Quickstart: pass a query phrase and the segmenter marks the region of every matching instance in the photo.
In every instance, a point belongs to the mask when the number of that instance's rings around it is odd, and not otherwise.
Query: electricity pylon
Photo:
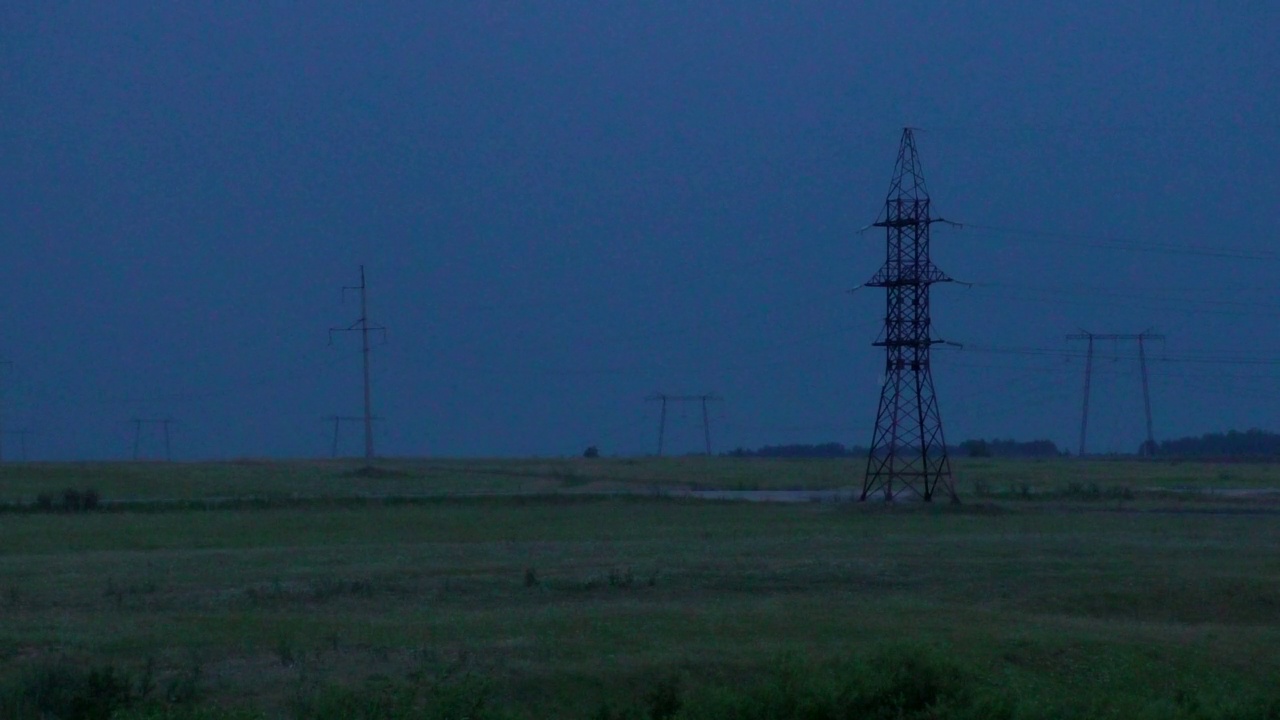
[[[941,341],[931,337],[930,288],[934,284],[952,280],[931,262],[929,254],[930,225],[941,220],[930,215],[930,204],[911,128],[903,129],[894,175],[884,208],[874,226],[886,228],[886,263],[865,286],[886,288],[887,301],[884,328],[874,346],[886,348],[884,379],[860,500],[879,493],[889,502],[906,490],[929,502],[940,489],[954,503],[958,502],[931,372],[930,346]]]
[[[363,376],[363,395],[364,409],[363,418],[365,442],[365,459],[367,464],[371,466],[375,456],[372,424],[373,420],[371,397],[370,362],[370,347],[369,336],[371,332],[382,332],[385,340],[385,327],[369,323],[367,309],[367,289],[364,266],[360,265],[360,284],[356,286],[345,286],[342,291],[358,290],[360,297],[360,317],[347,328],[333,328],[329,330],[331,343],[334,332],[360,332],[362,344]]]
[[[713,394],[691,395],[673,395],[662,393],[657,393],[646,398],[649,401],[659,401],[661,405],[659,425],[658,448],[658,457],[663,456],[668,402],[691,402],[700,403],[701,407],[705,446],[705,452],[706,456],[711,456],[711,444],[708,402],[723,400],[720,396]]]
[[[1165,340],[1164,336],[1146,331],[1136,334],[1099,334],[1083,331],[1078,334],[1073,334],[1066,337],[1067,341],[1080,340],[1087,341],[1082,415],[1079,444],[1079,457],[1084,457],[1086,453],[1086,439],[1087,433],[1095,340],[1110,341],[1136,341],[1139,354],[1147,436],[1139,454],[1146,456],[1154,455],[1158,446],[1154,439],[1145,346],[1147,340]]]

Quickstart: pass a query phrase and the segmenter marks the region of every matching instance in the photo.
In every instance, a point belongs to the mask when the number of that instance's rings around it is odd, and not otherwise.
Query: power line
[[[1280,366],[1280,358],[1186,354],[1162,354],[1157,357],[1149,358],[1149,362],[1157,364],[1188,364],[1258,366]],[[970,353],[1038,357],[1054,357],[1068,360],[1075,359],[1087,359],[1087,352],[1043,347],[1018,347],[975,345],[965,345],[959,352]],[[1133,360],[1140,359],[1138,355],[1118,353],[1102,354],[1095,353],[1095,358],[1114,360]]]
[[[1250,251],[1201,246],[1160,243],[1123,238],[997,226],[974,223],[958,223],[959,227],[983,230],[993,233],[1022,236],[1046,241],[1067,239],[1083,241],[1084,246],[1105,249],[1173,255],[1187,255],[1216,258],[1273,261],[1280,260],[1280,253],[1261,251]]]
[[[1234,132],[1247,133],[1267,132],[1280,130],[1280,124],[1272,121],[1242,122],[1239,118],[1228,121],[1212,121],[1190,122],[1184,119],[1172,122],[1123,123],[1091,122],[1062,122],[1007,124],[930,125],[916,130],[923,133],[960,134],[972,135],[991,134],[1004,138],[1013,134],[1022,134],[1046,136],[1053,135],[1144,134],[1169,134],[1190,133],[1194,134]]]
[[[972,288],[980,292],[989,292],[1021,301],[1060,304],[1072,304],[1089,306],[1114,305],[1109,299],[1137,300],[1158,305],[1146,309],[1193,314],[1208,314],[1228,316],[1280,316],[1280,303],[1148,294],[1129,292],[1119,292],[1103,287],[1080,285],[1073,288],[1038,285],[1030,286],[997,282],[979,282],[971,284]],[[1063,299],[1063,295],[1074,299]],[[1193,307],[1198,305],[1206,308]]]

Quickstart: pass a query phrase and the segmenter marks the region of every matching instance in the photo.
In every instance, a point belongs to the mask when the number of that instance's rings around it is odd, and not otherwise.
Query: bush
[[[89,666],[64,658],[31,666],[16,674],[7,686],[0,687],[0,718],[20,720],[74,720],[177,719],[249,718],[253,715],[228,715],[198,708],[201,663],[194,655],[191,663],[168,677],[163,695],[158,695],[157,671],[155,660],[149,658],[138,672],[111,665]]]
[[[63,491],[62,502],[62,508],[63,512],[80,512],[83,508],[83,501],[81,493],[77,490],[73,489],[67,489]]]
[[[865,718],[869,720],[932,720],[940,718],[979,718],[995,720],[1012,717],[1012,708],[995,695],[981,694],[977,681],[954,664],[926,648],[895,649],[852,661],[819,665],[786,658],[751,686],[718,686],[690,694],[672,716],[681,720],[706,720],[729,717],[759,720],[836,720],[846,718]]]
[[[83,669],[64,660],[31,668],[20,677],[17,685],[6,700],[0,702],[0,710],[5,710],[5,717],[33,717],[73,718],[80,720],[108,720],[117,712],[143,699],[149,680],[136,683],[131,674],[109,665]]]
[[[40,493],[35,497],[34,509],[39,512],[50,512],[77,513],[101,510],[101,494],[95,489],[91,488],[83,490],[68,488],[61,492],[59,497],[47,492]]]
[[[683,704],[681,681],[679,676],[673,675],[656,680],[645,694],[644,701],[647,711],[647,716],[653,720],[670,720],[676,717]]]
[[[291,703],[290,712],[293,717],[311,720],[445,720],[504,720],[512,715],[491,704],[492,692],[487,681],[466,673],[459,676],[434,678],[419,677],[416,682],[401,684],[382,679],[369,680],[361,688],[328,684],[296,694]]]

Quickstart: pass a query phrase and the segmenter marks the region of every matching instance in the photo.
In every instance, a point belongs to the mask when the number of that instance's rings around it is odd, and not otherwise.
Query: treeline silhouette
[[[857,446],[847,447],[841,443],[835,442],[812,444],[767,445],[754,450],[739,447],[725,454],[731,457],[790,458],[828,458],[851,457],[865,457],[868,452],[868,448]]]
[[[1273,458],[1280,457],[1280,434],[1254,428],[1244,431],[1231,430],[1224,433],[1210,433],[1197,437],[1187,437],[1171,440],[1167,440],[1159,442],[1159,454],[1164,456],[1183,457],[1210,457],[1225,458],[1264,457]]]
[[[997,439],[987,440],[965,440],[957,446],[948,446],[948,453],[954,456],[985,457],[1054,457],[1064,453],[1050,440],[1036,440],[1024,442]],[[734,457],[787,458],[820,458],[867,457],[870,448],[862,446],[847,446],[837,442],[815,444],[766,445],[754,450],[739,447],[725,454]]]
[[[1280,434],[1255,428],[1244,431],[1231,430],[1224,433],[1210,433],[1197,437],[1186,437],[1158,442],[1157,456],[1175,458],[1280,458]],[[1044,458],[1070,455],[1069,451],[1048,440],[1017,441],[1012,439],[974,439],[964,441],[955,446],[948,446],[948,452],[954,457]],[[870,449],[863,446],[849,446],[836,442],[813,444],[766,445],[754,450],[740,447],[724,454],[731,457],[786,458],[821,458],[866,457]],[[1148,455],[1139,448],[1139,455]]]
[[[1043,457],[1053,457],[1066,454],[1055,443],[1049,440],[1036,440],[1021,442],[1010,439],[994,439],[988,440],[979,439],[963,441],[959,447],[960,454],[970,457],[1009,457],[1020,458]]]

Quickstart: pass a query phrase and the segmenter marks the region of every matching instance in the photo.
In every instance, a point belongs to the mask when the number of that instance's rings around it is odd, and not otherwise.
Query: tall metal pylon
[[[341,425],[345,422],[363,422],[363,416],[347,416],[335,415],[323,418],[324,421],[333,423],[333,428],[331,448],[331,453],[330,457],[336,459],[339,451],[339,437]],[[372,421],[378,421],[381,419],[375,416]]]
[[[28,458],[27,453],[27,442],[26,438],[35,432],[27,428],[5,431],[7,434],[19,436],[20,448],[20,458],[22,462],[26,462]]]
[[[886,263],[865,286],[886,288],[887,299],[885,325],[874,346],[885,348],[886,357],[881,395],[860,500],[880,494],[887,502],[908,491],[928,503],[940,491],[958,503],[930,367],[930,348],[939,341],[932,337],[930,313],[930,288],[934,284],[952,280],[932,263],[929,256],[930,225],[943,219],[931,217],[930,203],[911,127],[903,130],[894,174],[883,210],[873,226],[886,228]]]
[[[361,333],[363,372],[363,400],[364,410],[363,415],[365,450],[365,462],[371,467],[375,457],[373,431],[372,426],[374,418],[372,411],[370,368],[370,345],[369,336],[371,332],[381,332],[385,342],[386,327],[369,322],[367,307],[367,289],[364,266],[360,265],[360,285],[343,287],[344,295],[347,290],[359,291],[360,299],[360,317],[347,328],[333,328],[329,330],[331,343],[334,332],[357,332]]]
[[[667,415],[668,402],[689,402],[700,403],[701,408],[705,447],[705,455],[710,456],[712,452],[708,406],[708,402],[715,401],[721,401],[723,398],[715,394],[687,395],[673,395],[662,393],[656,393],[646,398],[647,401],[657,401],[661,403],[658,442],[658,457],[663,456]]]
[[[1086,441],[1088,424],[1095,340],[1110,341],[1136,341],[1137,345],[1145,413],[1146,438],[1139,450],[1141,456],[1153,456],[1159,447],[1154,439],[1148,372],[1146,361],[1145,343],[1149,340],[1165,341],[1165,336],[1147,330],[1137,334],[1099,334],[1081,330],[1081,333],[1065,336],[1068,341],[1085,340],[1087,345],[1081,423],[1078,456],[1083,458],[1086,454]]]
[[[166,462],[172,462],[170,435],[170,427],[174,422],[173,418],[166,417],[162,418],[133,418],[131,422],[134,426],[133,461],[141,460],[141,448],[142,430],[144,426],[156,426],[162,428],[162,435],[164,446],[164,458]]]
[[[6,433],[4,428],[6,420],[5,411],[7,407],[5,400],[5,392],[6,386],[3,375],[0,373],[0,463],[4,458],[4,450],[3,439]],[[0,369],[13,367],[13,362],[3,359],[0,363]]]

